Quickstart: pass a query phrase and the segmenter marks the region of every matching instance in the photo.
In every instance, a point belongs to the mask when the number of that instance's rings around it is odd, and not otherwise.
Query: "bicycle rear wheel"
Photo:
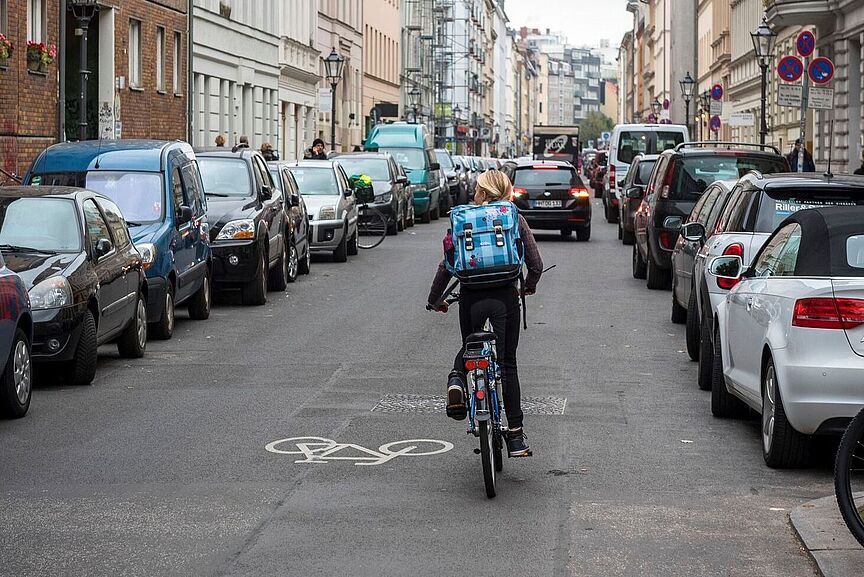
[[[493,462],[495,449],[494,448],[494,440],[489,421],[480,421],[479,425],[481,457],[486,494],[488,498],[494,498],[496,495],[496,468]]]
[[[493,436],[493,443],[494,449],[493,453],[494,461],[494,467],[496,472],[501,472],[503,469],[503,448],[504,442],[502,433],[498,433]]]
[[[370,249],[376,247],[383,241],[387,231],[387,222],[385,217],[378,209],[371,207],[365,207],[360,210],[358,221],[358,247],[364,249]]]
[[[835,485],[836,497],[841,514],[848,528],[862,546],[864,546],[864,409],[862,409],[849,425],[844,434],[838,450],[835,465]]]

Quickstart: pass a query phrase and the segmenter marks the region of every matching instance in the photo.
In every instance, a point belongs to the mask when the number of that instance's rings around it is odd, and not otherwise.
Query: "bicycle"
[[[842,438],[836,457],[834,474],[836,498],[842,516],[850,531],[860,544],[864,547],[864,409],[862,409],[848,426]]]
[[[382,243],[387,232],[387,220],[383,213],[378,209],[364,202],[359,205],[358,210],[358,248],[367,249],[375,248]]]

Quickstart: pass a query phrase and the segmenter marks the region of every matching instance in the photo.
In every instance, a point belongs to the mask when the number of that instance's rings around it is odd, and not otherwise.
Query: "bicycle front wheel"
[[[494,440],[489,421],[480,421],[479,425],[481,457],[484,481],[487,498],[494,498],[496,495],[496,469],[493,462],[494,456]]]
[[[383,241],[387,231],[387,222],[385,217],[378,209],[371,207],[364,207],[360,212],[358,219],[358,247],[364,249],[370,249],[376,247]]]
[[[844,434],[838,450],[835,465],[835,488],[838,505],[843,518],[850,531],[860,544],[864,547],[864,409],[862,409],[849,425]]]

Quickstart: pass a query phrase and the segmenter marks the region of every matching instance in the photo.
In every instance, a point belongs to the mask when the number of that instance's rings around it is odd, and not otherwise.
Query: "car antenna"
[[[101,148],[103,140],[103,132],[100,132],[99,138],[99,142],[97,150],[96,160],[94,165],[94,169],[98,170],[100,167],[100,160]],[[106,129],[107,131],[107,126]]]
[[[831,166],[833,150],[834,134],[834,121],[832,118],[829,134],[831,135],[830,138],[829,148],[828,163],[826,171],[824,175],[826,179],[830,179],[834,176],[831,172]]]

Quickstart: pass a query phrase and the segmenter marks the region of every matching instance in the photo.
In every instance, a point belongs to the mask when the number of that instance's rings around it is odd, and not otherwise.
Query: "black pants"
[[[473,332],[482,331],[486,320],[490,321],[496,337],[497,360],[501,368],[503,384],[503,400],[508,422],[509,428],[516,429],[522,426],[523,415],[521,407],[519,382],[516,357],[520,330],[520,312],[518,291],[514,285],[493,289],[477,290],[463,289],[460,294],[459,315],[463,345],[455,359],[454,370],[465,373],[463,357],[465,339]]]

